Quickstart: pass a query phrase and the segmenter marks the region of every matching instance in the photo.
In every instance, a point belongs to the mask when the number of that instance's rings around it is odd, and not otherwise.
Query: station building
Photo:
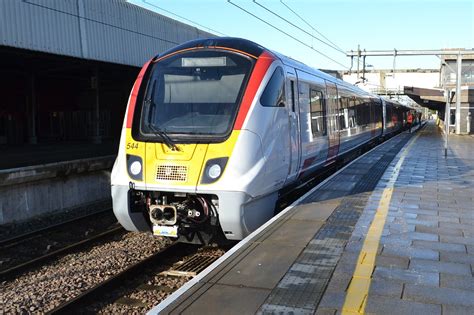
[[[460,125],[461,133],[468,134],[474,133],[474,54],[463,56],[461,71],[461,114]],[[450,120],[449,124],[451,129],[454,129],[455,124],[456,98],[455,92],[456,88],[456,83],[457,55],[446,55],[442,57],[441,70],[441,85],[445,90],[450,91]]]
[[[8,225],[23,221],[42,214],[69,212],[73,213],[87,209],[110,207],[110,170],[116,157],[123,118],[131,88],[142,65],[156,55],[179,44],[193,39],[215,36],[199,29],[121,0],[0,0],[0,141],[2,156],[0,160],[0,232],[9,230]]]
[[[0,2],[0,90],[2,97],[0,104],[0,145],[17,145],[82,141],[99,143],[117,140],[130,90],[141,66],[153,56],[183,42],[197,38],[214,36],[209,33],[121,0],[53,0],[47,1],[29,0],[23,1],[7,0]]]

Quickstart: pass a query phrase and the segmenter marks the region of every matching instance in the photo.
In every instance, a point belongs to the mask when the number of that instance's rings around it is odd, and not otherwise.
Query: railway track
[[[214,253],[212,248],[207,251],[198,245],[179,243],[174,243],[153,255],[130,266],[124,270],[84,292],[75,298],[65,302],[49,312],[47,314],[96,313],[101,312],[105,309],[112,313],[121,312],[135,312],[148,309],[173,292],[190,279],[203,270],[224,253],[221,249],[217,249]],[[129,297],[138,291],[153,291],[149,303],[145,303],[142,299]],[[168,285],[151,284],[161,278]]]
[[[124,232],[123,228],[118,225],[111,209],[90,214],[51,226],[4,240],[0,241],[0,279],[6,279],[13,278],[27,269],[38,266],[47,261],[59,256],[81,248],[102,239]]]
[[[8,247],[13,246],[19,242],[24,241],[28,239],[31,239],[43,233],[56,228],[60,228],[79,221],[85,219],[89,219],[95,216],[110,213],[111,209],[108,208],[103,210],[92,213],[90,213],[67,220],[54,224],[49,225],[45,227],[40,228],[21,234],[13,236],[8,238],[0,239],[0,248],[4,248]]]

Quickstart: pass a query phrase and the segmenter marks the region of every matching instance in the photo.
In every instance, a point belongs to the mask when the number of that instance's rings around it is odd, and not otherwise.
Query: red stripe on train
[[[270,53],[264,51],[259,57],[249,80],[247,87],[245,91],[237,118],[234,126],[234,130],[240,130],[247,116],[248,112],[255,97],[257,91],[262,82],[263,78],[271,64],[275,59]]]
[[[144,65],[139,73],[138,77],[137,77],[133,86],[128,107],[126,128],[131,128],[133,120],[133,117],[135,109],[138,92],[140,88],[142,81],[144,75],[148,67],[151,62],[151,60]]]
[[[298,178],[302,178],[305,174],[307,170],[313,163],[316,159],[316,156],[312,157],[311,157],[305,160],[299,174],[298,173]]]
[[[339,135],[330,135],[329,138],[328,148],[328,152],[326,160],[326,165],[328,165],[335,161],[336,157],[337,157],[339,152],[340,142]]]

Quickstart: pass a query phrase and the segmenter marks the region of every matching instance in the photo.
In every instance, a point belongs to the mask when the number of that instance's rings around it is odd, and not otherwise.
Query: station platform
[[[84,142],[78,141],[31,144],[19,145],[0,145],[0,150],[2,150],[2,157],[0,160],[0,170],[4,170],[9,169],[61,162],[114,155],[116,155],[118,150],[118,142],[109,140],[99,144],[93,144],[90,142]]]
[[[0,161],[0,238],[9,237],[19,231],[23,231],[25,226],[29,228],[38,219],[43,223],[43,217],[48,221],[50,215],[71,212],[81,213],[83,209],[92,208],[101,208],[105,204],[109,207],[110,201],[110,174],[118,149],[118,145],[116,140],[105,139],[101,144],[94,144],[89,141],[67,141],[20,145],[0,145],[0,152],[3,148],[2,157]]]
[[[428,123],[424,128],[413,134],[404,132],[378,146],[331,176],[234,247],[207,269],[151,310],[148,314],[336,314],[340,313],[429,314],[471,314],[474,307],[474,137],[450,136],[450,148],[445,159],[442,134],[433,123]]]
[[[64,212],[75,212],[80,213],[82,209],[100,207],[105,204],[110,205],[110,174],[116,155],[96,156],[100,153],[93,150],[100,145],[81,146],[74,144],[74,150],[68,146],[62,148],[53,146],[60,151],[50,151],[49,157],[46,149],[36,153],[28,152],[23,148],[11,152],[7,150],[0,164],[0,238],[8,237],[18,229],[23,230],[22,226],[29,226],[32,219],[43,216],[47,219],[52,214],[58,214]],[[17,166],[27,164],[32,166]],[[2,170],[2,165],[8,168]],[[48,146],[40,146],[44,149]],[[17,165],[13,168],[8,166]]]

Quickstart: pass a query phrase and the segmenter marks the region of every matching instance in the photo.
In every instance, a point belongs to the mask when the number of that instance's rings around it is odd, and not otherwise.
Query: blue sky
[[[316,29],[345,51],[357,49],[357,45],[366,50],[416,49],[474,48],[474,0],[468,0],[331,0],[283,0],[283,2],[305,19]],[[314,67],[329,69],[344,69],[341,65],[333,62],[246,13],[224,0],[145,0],[128,0],[130,2],[179,20],[180,19],[155,7],[157,6],[230,36],[240,37],[252,40],[268,48],[292,57]],[[231,0],[238,5],[334,59],[349,68],[350,59],[340,52],[328,47],[286,23],[256,4],[251,0]],[[257,2],[318,37],[322,38],[299,19],[278,0],[257,0]],[[435,57],[397,57],[396,68],[439,68],[439,59]],[[393,57],[367,57],[367,63],[372,65],[377,69],[393,67]]]

